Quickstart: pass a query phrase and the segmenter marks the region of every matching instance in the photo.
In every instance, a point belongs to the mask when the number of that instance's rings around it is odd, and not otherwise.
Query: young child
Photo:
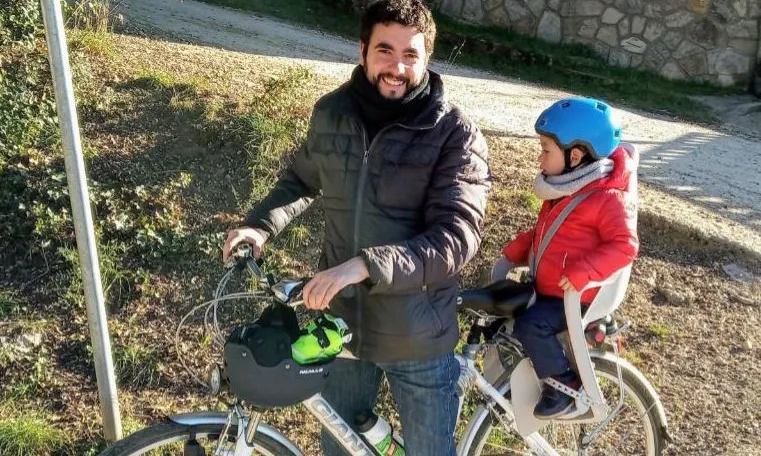
[[[587,192],[591,193],[570,212],[550,241],[533,272],[537,300],[515,321],[514,334],[521,342],[531,360],[537,375],[542,379],[551,377],[575,389],[580,388],[580,382],[555,335],[566,329],[563,300],[564,292],[583,289],[590,281],[601,281],[632,262],[639,250],[634,209],[627,211],[623,192],[627,190],[630,174],[635,171],[635,165],[626,150],[619,146],[622,129],[620,119],[606,103],[592,99],[575,98],[558,101],[542,113],[535,124],[542,150],[539,156],[540,172],[535,180],[534,193],[544,201],[534,229],[521,233],[506,245],[492,272],[492,280],[501,280],[512,267],[528,264],[531,250],[537,256],[539,245],[554,221],[575,196]],[[571,397],[546,384],[533,414],[540,419],[554,418],[569,412],[574,402]],[[588,305],[594,298],[598,289],[589,289],[582,294],[582,305]]]

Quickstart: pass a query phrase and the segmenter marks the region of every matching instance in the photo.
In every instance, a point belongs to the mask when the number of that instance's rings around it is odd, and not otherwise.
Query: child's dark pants
[[[522,344],[532,362],[537,375],[541,379],[565,373],[570,369],[570,364],[556,335],[567,328],[563,300],[560,298],[537,295],[537,301],[530,307],[515,321],[514,330],[514,335]]]

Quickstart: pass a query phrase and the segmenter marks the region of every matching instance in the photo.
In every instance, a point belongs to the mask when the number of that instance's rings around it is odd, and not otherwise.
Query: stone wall
[[[761,0],[433,0],[433,7],[444,13],[466,22],[507,27],[518,33],[538,37],[553,43],[582,43],[590,46],[612,65],[649,69],[670,78],[708,81],[723,85],[748,84],[760,52]]]

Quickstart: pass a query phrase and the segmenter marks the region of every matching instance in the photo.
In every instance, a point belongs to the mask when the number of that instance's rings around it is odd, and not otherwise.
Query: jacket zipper
[[[399,127],[414,131],[420,131],[433,128],[435,124],[426,125],[421,127],[410,127],[398,123],[389,125],[381,129],[376,135],[372,142],[368,145],[366,129],[360,122],[360,127],[365,147],[360,174],[356,196],[355,207],[353,246],[353,254],[358,256],[360,249],[360,229],[361,214],[363,202],[363,198],[366,185],[368,170],[368,166],[369,157],[374,145],[382,133],[394,127]]]
[[[359,255],[359,228],[361,219],[362,201],[368,173],[367,167],[369,155],[372,143],[368,145],[366,129],[360,122],[360,128],[362,133],[364,149],[357,192],[355,194],[355,212],[353,232],[353,256]],[[356,308],[356,328],[355,332],[357,337],[355,356],[361,359],[362,343],[362,308],[364,304],[362,294],[357,288],[356,293],[357,310]]]

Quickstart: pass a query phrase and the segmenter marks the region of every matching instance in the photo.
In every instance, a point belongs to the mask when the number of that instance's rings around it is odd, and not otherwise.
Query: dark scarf
[[[408,120],[420,113],[430,100],[431,91],[429,73],[426,71],[420,84],[400,99],[388,99],[381,95],[376,86],[371,83],[366,77],[363,66],[358,65],[353,72],[349,84],[350,93],[355,102],[360,116],[366,128],[368,135],[368,142],[372,140],[381,129],[393,123]]]

